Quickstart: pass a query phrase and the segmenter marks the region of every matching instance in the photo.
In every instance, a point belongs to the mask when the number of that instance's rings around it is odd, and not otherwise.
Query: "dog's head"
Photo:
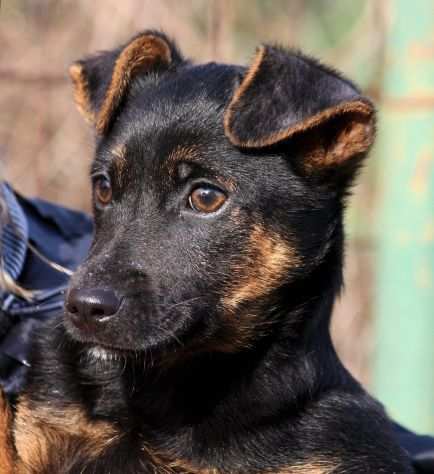
[[[340,278],[339,258],[342,244],[342,206],[350,184],[374,137],[374,108],[353,84],[337,73],[300,53],[266,45],[259,47],[249,68],[213,63],[195,65],[184,59],[174,44],[161,32],[145,31],[114,51],[104,52],[74,64],[70,69],[78,107],[97,132],[96,156],[91,169],[96,230],[90,255],[73,277],[67,299],[65,324],[72,337],[94,347],[139,351],[149,349],[184,352],[207,351],[238,352],[251,345],[289,315],[289,307],[310,284],[310,279],[321,266],[329,265],[325,278]]]

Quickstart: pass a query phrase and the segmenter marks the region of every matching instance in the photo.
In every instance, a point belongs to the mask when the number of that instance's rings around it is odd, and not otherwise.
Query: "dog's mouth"
[[[142,317],[142,324],[134,325],[134,318],[127,318],[128,311],[122,311],[113,317],[90,320],[75,318],[67,312],[64,317],[64,325],[68,334],[74,341],[82,346],[82,352],[88,355],[91,359],[103,361],[111,361],[129,358],[137,359],[146,357],[155,360],[161,360],[170,355],[175,356],[186,351],[190,351],[199,337],[201,332],[200,327],[201,323],[200,319],[185,317],[173,318],[170,314],[158,317],[150,312],[147,317]]]
[[[138,364],[144,368],[151,368],[175,363],[194,353],[193,349],[178,345],[178,340],[169,339],[150,344],[144,349],[134,349],[118,346],[114,346],[99,342],[85,342],[79,341],[81,346],[80,353],[85,356],[87,360],[110,365],[117,364],[121,364],[125,367],[128,361],[134,364]]]

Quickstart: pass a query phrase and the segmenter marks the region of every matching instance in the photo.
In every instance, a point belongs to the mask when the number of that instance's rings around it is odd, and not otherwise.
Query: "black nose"
[[[71,313],[86,318],[100,318],[113,315],[116,313],[120,305],[120,301],[113,291],[104,289],[71,289],[68,295],[66,303],[66,309]]]

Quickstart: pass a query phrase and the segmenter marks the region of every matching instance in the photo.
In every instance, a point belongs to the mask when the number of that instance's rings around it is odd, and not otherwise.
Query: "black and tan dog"
[[[329,336],[329,321],[334,301],[342,285],[343,236],[342,219],[345,197],[374,138],[375,113],[372,105],[353,84],[334,71],[297,52],[266,45],[259,48],[249,68],[214,63],[195,65],[183,58],[177,47],[160,32],[146,31],[121,47],[75,63],[71,69],[77,106],[96,131],[96,155],[92,168],[96,232],[90,255],[71,281],[64,318],[45,328],[36,347],[27,388],[17,404],[11,441],[6,435],[1,443],[15,445],[0,460],[5,469],[22,473],[205,473],[316,473],[412,473],[407,457],[393,441],[388,421],[381,407],[354,381],[337,358]]]

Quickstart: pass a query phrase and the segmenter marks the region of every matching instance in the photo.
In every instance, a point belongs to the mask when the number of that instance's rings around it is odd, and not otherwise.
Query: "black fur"
[[[113,200],[106,208],[95,202],[96,235],[89,257],[72,278],[71,288],[103,288],[113,290],[122,303],[116,315],[105,320],[90,320],[69,314],[44,329],[34,353],[30,378],[23,397],[33,413],[43,407],[67,413],[71,406],[81,409],[91,424],[101,419],[111,424],[120,436],[95,457],[84,455],[85,436],[66,437],[51,446],[39,472],[96,473],[210,472],[229,473],[405,473],[412,472],[406,455],[396,445],[382,407],[368,395],[343,367],[335,352],[329,334],[329,322],[334,301],[342,285],[343,236],[342,219],[345,195],[365,153],[338,159],[323,168],[311,153],[326,153],[332,141],[349,139],[339,133],[358,117],[341,114],[275,144],[248,148],[232,144],[223,125],[228,107],[248,71],[244,67],[216,64],[190,65],[177,53],[175,62],[170,68],[135,77],[109,132],[98,137],[92,177],[107,176],[113,188]],[[299,53],[268,47],[267,75],[257,77],[246,104],[239,103],[231,122],[238,136],[247,139],[308,119],[314,114],[356,98],[369,104],[351,83]],[[90,94],[95,108],[102,100],[118,50],[88,60]],[[205,215],[190,208],[189,197],[197,185],[221,189],[227,200],[217,212]],[[113,150],[121,144],[125,157],[121,174],[115,169]],[[275,70],[280,84],[268,95]],[[16,433],[18,455],[24,450],[17,428]]]

